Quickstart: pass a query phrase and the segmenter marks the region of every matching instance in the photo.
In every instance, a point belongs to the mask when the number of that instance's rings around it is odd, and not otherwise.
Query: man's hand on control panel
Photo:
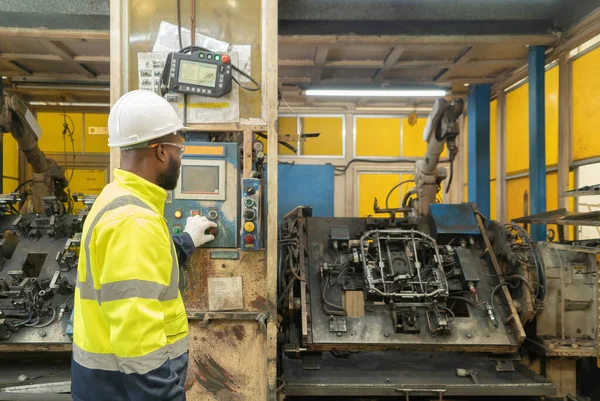
[[[211,229],[211,233],[212,232],[216,233],[217,224],[209,220],[204,216],[195,215],[197,216],[189,217],[187,218],[186,225],[184,231],[188,233],[192,239],[195,247],[199,247],[206,243],[211,241],[215,239],[215,236],[211,234],[206,234],[207,230]]]

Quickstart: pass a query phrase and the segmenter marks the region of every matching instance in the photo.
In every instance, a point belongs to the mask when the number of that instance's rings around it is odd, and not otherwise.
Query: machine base
[[[323,353],[322,358],[317,364],[320,369],[303,369],[303,360],[283,357],[283,378],[286,382],[283,391],[289,396],[429,396],[444,398],[450,396],[553,396],[556,390],[555,385],[531,371],[515,363],[516,371],[497,371],[495,359],[491,356],[474,354],[444,353],[426,353],[397,351],[348,353],[337,357],[330,353]],[[470,377],[457,377],[457,369],[465,369],[476,374],[478,384]]]

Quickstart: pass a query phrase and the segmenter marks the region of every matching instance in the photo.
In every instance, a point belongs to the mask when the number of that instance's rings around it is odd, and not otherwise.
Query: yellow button
[[[180,219],[182,216],[182,212],[180,210],[176,210],[174,213],[175,218]]]
[[[254,231],[255,226],[254,223],[250,222],[246,222],[244,225],[244,227],[245,231],[250,232]]]

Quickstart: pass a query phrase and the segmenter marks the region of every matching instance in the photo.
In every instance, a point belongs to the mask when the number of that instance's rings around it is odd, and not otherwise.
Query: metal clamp
[[[261,332],[266,333],[266,324],[270,315],[265,312],[197,312],[195,313],[188,313],[187,316],[189,321],[199,321],[202,328],[207,327],[214,320],[226,320],[249,321],[256,321],[258,324]]]

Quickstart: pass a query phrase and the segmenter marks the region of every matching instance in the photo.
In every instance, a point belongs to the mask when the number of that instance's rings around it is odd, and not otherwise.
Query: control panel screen
[[[211,87],[215,87],[217,75],[217,65],[203,63],[186,60],[181,60],[179,70],[179,82],[188,84]]]
[[[182,166],[181,191],[182,194],[220,194],[219,177],[219,166],[186,166]]]

